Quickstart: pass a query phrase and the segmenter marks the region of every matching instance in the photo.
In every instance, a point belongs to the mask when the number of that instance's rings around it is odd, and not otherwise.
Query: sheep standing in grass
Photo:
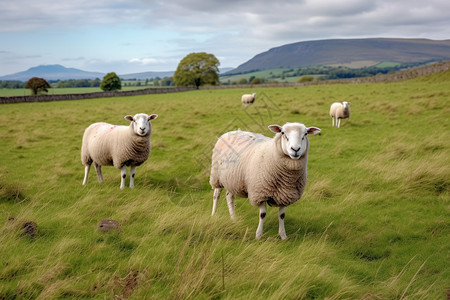
[[[269,129],[276,134],[272,139],[261,134],[239,130],[226,133],[219,138],[213,150],[210,184],[214,190],[212,215],[214,215],[222,188],[226,189],[226,197],[230,215],[233,220],[235,214],[234,197],[236,196],[248,198],[251,204],[259,207],[259,223],[256,233],[256,239],[261,238],[263,231],[263,225],[266,214],[266,204],[279,207],[279,234],[282,239],[286,238],[284,225],[285,207],[300,199],[307,183],[307,162],[309,145],[308,134],[318,134],[321,130],[315,127],[308,127],[300,123],[287,123],[283,126],[270,125]]]
[[[349,107],[350,102],[345,102],[339,103],[341,102],[336,102],[331,105],[330,110],[330,115],[332,118],[332,128],[336,125],[339,129],[340,125],[341,119],[349,118],[350,114],[350,105]]]
[[[88,176],[91,164],[94,163],[99,183],[103,182],[103,177],[101,169],[102,166],[113,166],[121,170],[121,189],[125,188],[126,167],[130,165],[130,188],[134,187],[135,168],[147,160],[151,149],[150,138],[152,131],[150,120],[156,119],[159,115],[136,114],[134,117],[130,115],[125,116],[125,119],[131,122],[129,126],[119,126],[101,122],[90,125],[84,132],[81,151],[81,160],[85,168],[85,175],[83,185],[87,185]]]
[[[245,106],[251,105],[255,101],[256,93],[252,93],[254,94],[246,94],[242,95],[241,100],[242,104]]]

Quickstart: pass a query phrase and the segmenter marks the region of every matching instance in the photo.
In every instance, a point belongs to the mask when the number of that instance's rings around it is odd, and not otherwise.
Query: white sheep
[[[300,199],[307,182],[307,161],[309,145],[308,134],[318,134],[321,130],[315,127],[308,127],[300,123],[287,123],[282,126],[270,124],[269,129],[276,134],[272,139],[261,134],[237,130],[226,133],[221,136],[214,147],[212,157],[212,165],[210,177],[210,184],[214,190],[212,215],[214,215],[222,188],[226,189],[226,197],[230,215],[234,219],[234,197],[236,196],[248,198],[251,205],[259,207],[259,223],[256,233],[256,239],[261,238],[263,231],[263,224],[266,214],[266,204],[279,207],[279,234],[282,239],[286,238],[284,225],[285,207]]]
[[[256,93],[251,93],[253,94],[246,94],[242,95],[241,100],[242,104],[245,106],[251,105],[255,101]]]
[[[150,121],[159,117],[155,114],[149,115],[141,113],[134,116],[128,115],[123,118],[131,122],[129,126],[124,126],[114,125],[102,122],[90,125],[84,132],[81,151],[81,160],[83,165],[85,165],[85,176],[83,181],[83,185],[87,185],[88,176],[92,162],[97,172],[97,176],[99,183],[103,182],[103,177],[101,169],[102,166],[113,166],[121,170],[121,189],[125,188],[126,167],[130,165],[130,188],[134,188],[134,179],[136,167],[140,165],[146,161],[151,151],[150,137],[152,132],[152,127]]]
[[[339,103],[341,102],[336,102],[331,105],[330,110],[330,115],[332,118],[332,128],[336,125],[339,129],[340,125],[341,119],[349,118],[350,116],[350,105],[349,107],[350,102],[345,102]]]

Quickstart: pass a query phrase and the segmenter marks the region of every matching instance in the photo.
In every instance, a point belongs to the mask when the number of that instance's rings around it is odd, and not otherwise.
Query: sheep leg
[[[341,120],[339,117],[337,120],[337,127],[340,128],[340,124]]]
[[[130,188],[134,188],[134,180],[136,168],[136,166],[131,166],[130,169]]]
[[[332,127],[334,127],[334,117],[332,117]]]
[[[91,165],[89,164],[90,165],[86,165],[85,168],[85,174],[83,182],[82,186],[83,184],[83,186],[87,184],[88,177]]]
[[[94,163],[95,168],[97,173],[98,182],[101,183],[104,181],[103,178],[102,172],[101,169],[101,165],[99,165],[96,163]]]
[[[259,222],[258,227],[256,233],[256,239],[260,239],[263,233],[263,226],[264,220],[266,216],[267,209],[266,208],[266,202],[265,202],[259,206]]]
[[[215,188],[214,190],[213,201],[213,205],[211,217],[212,216],[215,214],[217,208],[218,200],[219,200],[222,189],[223,188]]]
[[[126,173],[126,166],[124,165],[121,169],[121,182],[120,189],[124,189],[125,185]]]
[[[235,210],[234,199],[234,195],[233,195],[227,191],[226,194],[227,203],[231,219],[235,219]]]
[[[279,234],[282,240],[286,239],[287,238],[285,230],[284,222],[285,214],[285,207],[279,207],[279,215],[278,213],[279,219]]]

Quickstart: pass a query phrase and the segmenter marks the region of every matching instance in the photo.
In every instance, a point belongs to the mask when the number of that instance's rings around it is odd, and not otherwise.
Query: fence
[[[51,101],[74,100],[78,100],[95,98],[112,97],[119,97],[152,94],[170,93],[187,91],[196,89],[192,87],[173,87],[171,88],[151,88],[138,90],[128,91],[95,92],[89,93],[72,94],[50,95],[17,96],[4,97],[0,97],[0,104],[20,103],[25,102],[46,102]]]

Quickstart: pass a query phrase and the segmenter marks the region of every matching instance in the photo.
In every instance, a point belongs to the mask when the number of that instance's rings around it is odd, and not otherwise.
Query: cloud
[[[75,61],[84,61],[85,59],[85,57],[79,56],[80,57],[68,58],[63,58],[62,61],[72,62]]]
[[[142,65],[146,65],[160,63],[164,63],[165,61],[164,59],[160,60],[162,59],[148,58],[133,58],[128,61],[131,63],[137,63]]]
[[[103,66],[116,69],[122,68],[137,71],[153,68],[161,70],[173,69],[184,56],[192,52],[204,51],[221,57],[221,67],[237,66],[258,54],[271,48],[294,42],[335,38],[392,37],[443,39],[450,39],[450,20],[448,16],[450,1],[436,0],[342,0],[288,0],[280,1],[244,0],[177,0],[171,1],[149,0],[74,0],[70,1],[30,0],[16,0],[3,3],[0,12],[0,30],[1,50],[22,56],[39,55],[43,59],[35,61],[48,64],[70,61],[80,67],[84,64],[91,66]],[[0,66],[13,66],[7,61],[0,60]],[[97,65],[89,65],[90,60],[104,61]],[[34,43],[35,47],[30,47],[29,43]]]

